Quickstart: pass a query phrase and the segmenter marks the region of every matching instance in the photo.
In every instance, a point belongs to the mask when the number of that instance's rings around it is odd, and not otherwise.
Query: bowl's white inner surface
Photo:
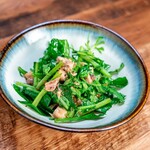
[[[103,30],[98,32],[94,30],[86,28],[84,29],[81,27],[75,26],[71,27],[49,28],[43,27],[34,30],[27,33],[11,47],[5,58],[2,63],[2,66],[0,72],[1,79],[0,80],[3,90],[9,100],[20,109],[25,112],[29,115],[42,121],[53,124],[66,127],[79,128],[89,128],[111,124],[123,119],[131,113],[138,104],[140,99],[142,96],[142,92],[145,87],[144,82],[142,70],[137,62],[137,58],[135,58],[131,55],[127,49],[131,49],[123,45],[119,40],[109,33]],[[124,104],[119,106],[117,105],[113,106],[107,113],[107,115],[102,119],[94,121],[85,121],[77,123],[56,124],[47,117],[43,117],[30,109],[19,103],[18,100],[24,100],[13,90],[12,84],[17,81],[26,82],[19,74],[17,70],[18,66],[22,66],[25,70],[29,70],[33,66],[33,62],[38,60],[43,54],[43,52],[46,48],[49,41],[53,38],[68,39],[69,43],[77,49],[87,41],[87,37],[89,36],[90,42],[93,43],[96,39],[100,35],[104,36],[105,40],[104,52],[102,54],[96,53],[96,57],[97,56],[101,58],[107,63],[111,65],[111,70],[118,68],[122,61],[125,65],[124,69],[119,73],[119,76],[126,76],[129,82],[128,87],[127,85],[123,90],[119,91],[126,95],[126,99]]]

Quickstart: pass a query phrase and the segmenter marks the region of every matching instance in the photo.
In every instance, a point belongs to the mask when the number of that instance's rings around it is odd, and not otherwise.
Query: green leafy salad
[[[18,66],[18,70],[21,76],[25,79],[25,83],[21,82],[17,82],[13,84],[15,90],[25,101],[19,100],[20,104],[21,103],[35,111],[41,115],[48,116],[57,123],[65,123],[76,122],[86,120],[94,120],[102,118],[105,116],[107,111],[114,105],[120,105],[124,103],[125,99],[125,95],[119,92],[119,90],[125,87],[128,83],[127,77],[118,77],[118,73],[123,69],[124,65],[125,64],[121,63],[119,68],[110,72],[110,65],[105,63],[104,61],[94,55],[94,52],[97,51],[102,55],[104,48],[105,41],[103,37],[98,37],[94,44],[91,44],[89,40],[82,46],[77,50],[70,45],[66,39],[57,39],[53,38],[49,43],[47,48],[44,52],[43,56],[38,61],[33,63],[33,67],[27,72],[22,68]]]

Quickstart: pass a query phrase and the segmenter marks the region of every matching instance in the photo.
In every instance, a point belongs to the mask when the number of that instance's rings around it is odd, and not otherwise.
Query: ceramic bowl
[[[54,21],[42,23],[29,28],[23,31],[9,41],[3,51],[0,67],[0,84],[3,97],[8,104],[17,112],[26,118],[30,120],[45,126],[57,129],[69,131],[76,131],[80,132],[89,131],[100,131],[114,128],[125,123],[135,116],[143,107],[146,101],[148,94],[148,74],[142,58],[129,42],[115,32],[107,28],[100,25],[84,21],[70,20],[60,20],[58,21]],[[96,40],[97,36],[103,36],[105,40],[105,49],[102,55],[97,55],[97,57],[101,57],[106,63],[111,64],[111,69],[118,68],[122,61],[125,65],[124,69],[120,72],[119,76],[126,76],[129,82],[128,86],[120,91],[127,96],[124,104],[119,106],[117,105],[114,106],[108,111],[106,116],[102,119],[94,121],[84,121],[76,123],[72,123],[58,124],[55,123],[47,117],[42,116],[21,104],[16,100],[24,100],[13,90],[12,84],[16,81],[25,81],[18,75],[17,67],[20,66],[27,70],[28,70],[32,67],[32,63],[42,56],[43,52],[46,48],[49,41],[53,38],[67,39],[75,48],[79,48],[79,46],[84,44],[87,40],[88,35],[91,42]]]

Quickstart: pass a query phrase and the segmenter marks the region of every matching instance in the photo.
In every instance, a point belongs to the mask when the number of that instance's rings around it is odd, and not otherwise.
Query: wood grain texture
[[[107,3],[107,1],[103,1],[95,0],[89,0],[89,2],[88,2],[85,0],[75,1],[65,0],[61,1],[55,0],[54,1],[44,0],[46,5],[42,5],[44,7],[41,9],[36,5],[41,5],[39,4],[37,3],[43,3],[43,1],[40,2],[36,0],[32,0],[32,3],[28,0],[26,6],[22,5],[22,1],[21,3],[17,3],[16,5],[12,6],[14,11],[13,14],[15,15],[11,16],[9,14],[9,17],[3,18],[0,17],[0,27],[1,25],[0,34],[0,38],[16,33],[14,32],[19,32],[24,29],[32,25],[46,21],[60,19],[62,19],[69,15],[71,15],[75,13],[78,13],[86,9],[86,10],[92,7],[93,7]],[[5,7],[4,11],[3,9],[0,9],[0,14],[7,14],[3,12],[7,12],[8,11]],[[25,7],[28,6],[30,11],[26,10],[27,11],[20,11],[27,8]],[[10,1],[12,4],[12,1],[6,0],[10,6]],[[16,6],[18,4],[19,9],[17,9]],[[31,6],[34,9],[32,10],[31,11]],[[11,9],[11,7],[8,7],[8,9]],[[30,5],[28,4],[29,2],[30,4]]]
[[[150,30],[149,26],[150,20],[150,0],[137,0],[133,1],[127,0],[82,0],[78,1],[72,0],[73,1],[67,0],[62,1],[56,0],[28,0],[24,1],[6,0],[1,0],[0,3],[1,7],[0,8],[0,52],[13,34],[15,34],[29,26],[45,21],[56,19],[79,19],[91,21],[100,24],[104,25],[118,32],[131,42],[141,55],[144,60],[150,74]],[[79,150],[83,149],[84,150],[149,150],[150,144],[150,96],[147,102],[143,109],[134,119],[120,127],[107,131],[102,132],[84,133],[76,133],[59,131],[44,127],[34,123],[22,117],[12,110],[0,97],[0,150],[22,150],[26,149],[33,150],[63,150],[67,149],[70,150],[74,149]]]

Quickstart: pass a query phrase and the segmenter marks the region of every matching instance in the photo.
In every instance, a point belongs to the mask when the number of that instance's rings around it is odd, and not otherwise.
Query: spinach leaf
[[[44,55],[44,59],[53,59],[55,60],[58,56],[62,56],[69,57],[70,52],[69,49],[69,45],[67,41],[67,40],[52,39],[49,44],[47,49]]]
[[[120,77],[116,79],[112,81],[111,80],[111,85],[118,88],[122,88],[126,86],[128,83],[128,81],[126,77]]]
[[[41,110],[36,107],[29,101],[20,101],[18,100],[20,103],[25,105],[32,109],[41,115],[45,115],[43,116],[47,115],[41,111]]]

